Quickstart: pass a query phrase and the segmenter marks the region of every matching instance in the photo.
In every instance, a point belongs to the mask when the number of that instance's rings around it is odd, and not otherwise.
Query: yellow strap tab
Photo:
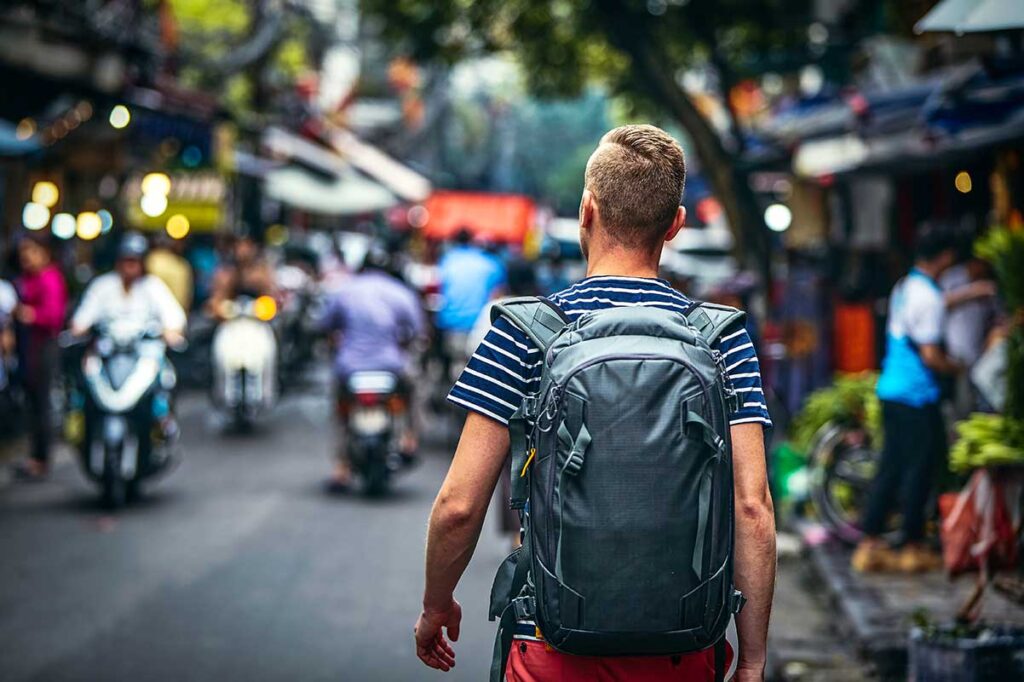
[[[522,469],[520,476],[520,478],[524,477],[526,473],[529,466],[533,460],[535,456],[536,452],[536,448],[531,448],[529,456]]]

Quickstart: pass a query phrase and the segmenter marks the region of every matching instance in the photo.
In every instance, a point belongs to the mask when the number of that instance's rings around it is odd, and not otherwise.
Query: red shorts
[[[560,653],[541,641],[518,639],[513,642],[506,669],[505,682],[714,682],[714,654],[712,649],[688,655],[671,657],[613,657],[609,658],[576,656]],[[726,669],[732,668],[733,650],[731,641],[726,646]]]

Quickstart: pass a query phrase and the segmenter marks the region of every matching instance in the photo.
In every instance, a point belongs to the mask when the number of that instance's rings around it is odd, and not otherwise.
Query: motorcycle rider
[[[76,336],[84,334],[101,320],[122,317],[132,317],[143,320],[154,319],[160,323],[163,336],[169,346],[177,346],[183,341],[186,322],[185,312],[165,283],[145,270],[144,261],[149,249],[147,239],[139,233],[128,233],[123,238],[118,248],[114,271],[96,277],[87,288],[71,320],[71,332]]]
[[[148,241],[139,233],[127,233],[118,247],[114,271],[96,277],[87,288],[78,307],[72,316],[70,328],[73,336],[80,336],[88,332],[94,325],[103,320],[128,318],[147,322],[152,320],[158,323],[165,342],[169,348],[181,347],[184,342],[184,332],[187,320],[185,312],[165,283],[157,277],[146,272],[144,264],[148,249]],[[170,438],[178,429],[171,409],[159,418],[164,436]],[[171,395],[165,395],[164,404],[171,406]]]
[[[388,371],[401,377],[400,390],[411,404],[412,386],[407,376],[409,365],[408,348],[425,335],[425,320],[420,300],[416,294],[388,271],[392,257],[383,245],[375,244],[368,251],[360,272],[349,279],[328,304],[322,324],[325,330],[341,334],[333,365],[333,373],[338,389],[339,400],[344,401],[348,377],[358,371]],[[343,433],[331,486],[342,490],[351,483],[352,472]],[[417,435],[411,407],[407,407],[400,442],[400,452],[407,460],[411,459],[417,447]]]
[[[265,295],[277,297],[277,288],[274,272],[257,242],[250,235],[242,235],[235,240],[232,246],[230,258],[214,274],[210,297],[207,302],[206,309],[214,318],[221,318],[224,303],[233,300],[239,296],[250,296],[254,298]]]

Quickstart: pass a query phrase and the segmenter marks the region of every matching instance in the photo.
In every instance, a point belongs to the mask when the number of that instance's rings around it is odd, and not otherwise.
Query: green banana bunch
[[[957,472],[965,472],[975,468],[1005,466],[1024,466],[1024,422],[1008,418],[1002,415],[976,413],[955,425],[959,438],[950,450],[950,468]]]

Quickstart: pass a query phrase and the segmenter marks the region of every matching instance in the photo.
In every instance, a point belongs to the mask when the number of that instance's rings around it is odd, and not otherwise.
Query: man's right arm
[[[960,372],[964,368],[954,360],[937,344],[923,344],[917,346],[923,363],[931,369],[939,373],[952,375]]]
[[[767,635],[774,589],[776,566],[776,540],[773,504],[767,478],[763,428],[759,423],[745,423],[731,426],[735,498],[735,584],[748,600],[744,608],[737,618],[739,641],[739,654],[736,682],[762,681],[767,652]]]

